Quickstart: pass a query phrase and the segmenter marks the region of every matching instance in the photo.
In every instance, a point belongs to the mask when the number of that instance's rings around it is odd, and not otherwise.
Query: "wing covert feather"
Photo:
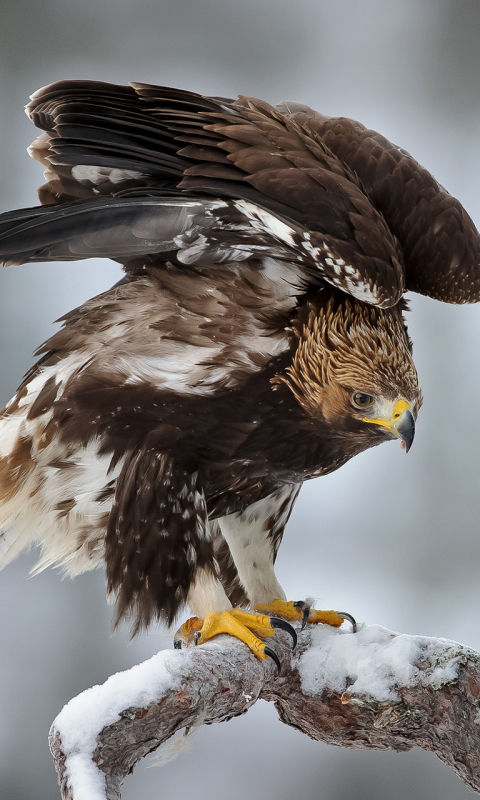
[[[410,154],[381,135],[358,122],[347,118],[328,118],[299,103],[289,102],[280,104],[279,108],[294,120],[315,139],[321,139],[340,160],[356,173],[369,197],[382,214],[390,229],[400,243],[405,259],[405,288],[446,302],[457,303],[479,302],[480,298],[480,238],[476,226],[458,200],[450,195]]]

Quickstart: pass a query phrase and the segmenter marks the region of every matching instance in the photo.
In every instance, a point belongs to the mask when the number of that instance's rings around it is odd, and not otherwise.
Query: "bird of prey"
[[[41,205],[0,215],[0,258],[6,265],[103,257],[121,262],[127,275],[120,283],[63,317],[63,327],[38,350],[40,357],[0,416],[0,558],[3,566],[30,544],[41,544],[40,568],[58,562],[71,576],[105,563],[109,593],[117,599],[117,619],[132,617],[134,632],[155,619],[171,624],[185,603],[195,615],[180,627],[176,641],[203,642],[222,632],[243,640],[259,658],[277,657],[268,643],[276,628],[295,620],[341,625],[347,614],[312,609],[308,603],[288,601],[274,574],[274,562],[289,515],[304,481],[336,470],[358,453],[392,438],[411,448],[421,396],[404,318],[404,292],[410,289],[453,304],[480,300],[479,236],[467,212],[408,153],[354,120],[324,116],[301,104],[289,102],[274,107],[252,97],[229,99],[139,83],[123,86],[87,81],[62,81],[37,91],[26,109],[40,133],[29,153],[45,167],[45,183],[39,190]]]

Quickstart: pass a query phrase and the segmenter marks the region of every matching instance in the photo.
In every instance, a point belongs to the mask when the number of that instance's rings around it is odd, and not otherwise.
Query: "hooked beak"
[[[415,433],[415,421],[410,404],[404,400],[400,400],[395,403],[392,416],[390,420],[379,418],[374,419],[364,418],[364,421],[385,427],[392,434],[397,438],[402,439],[402,447],[408,453],[412,445]]]

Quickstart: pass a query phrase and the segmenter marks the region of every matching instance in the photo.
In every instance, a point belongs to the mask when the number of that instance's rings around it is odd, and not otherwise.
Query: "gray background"
[[[21,110],[30,93],[47,82],[67,78],[89,78],[120,82],[132,80],[173,85],[216,95],[253,94],[272,102],[297,98],[330,115],[349,115],[378,130],[414,154],[463,203],[478,224],[480,220],[479,176],[480,4],[477,0],[296,0],[169,0],[1,0],[0,55],[1,210],[35,204],[42,171],[24,153],[35,132]],[[479,510],[480,392],[479,362],[480,308],[451,307],[413,296],[409,325],[425,398],[414,447],[407,457],[393,442],[359,457],[335,474],[304,486],[278,559],[278,576],[291,599],[313,594],[323,606],[347,609],[359,619],[407,632],[446,636],[480,649],[478,514]],[[82,690],[172,644],[168,633],[153,629],[130,645],[126,629],[111,637],[111,609],[106,605],[103,573],[98,572],[63,581],[53,571],[28,579],[35,555],[27,553],[0,574],[0,797],[4,800],[54,800],[58,795],[47,743],[48,726],[66,701]],[[161,769],[139,767],[124,787],[124,800],[147,798],[286,800],[384,800],[461,800],[472,795],[435,756],[416,751],[405,754],[341,750],[315,743],[277,721],[274,708],[259,703],[246,717],[199,731],[189,752]],[[32,352],[52,331],[52,320],[117,280],[118,268],[109,262],[95,261],[64,265],[32,265],[0,272],[0,401],[7,402],[32,360]]]

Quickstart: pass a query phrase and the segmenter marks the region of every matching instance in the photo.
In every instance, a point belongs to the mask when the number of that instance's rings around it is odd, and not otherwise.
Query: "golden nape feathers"
[[[417,413],[422,401],[417,372],[413,361],[411,345],[402,312],[406,307],[404,302],[390,309],[383,309],[362,303],[339,292],[324,289],[304,305],[293,325],[296,347],[292,363],[283,375],[274,376],[273,385],[286,384],[304,409],[314,417],[322,419],[331,424],[337,423],[352,411],[351,396],[357,391],[388,400],[403,398],[411,403]]]

